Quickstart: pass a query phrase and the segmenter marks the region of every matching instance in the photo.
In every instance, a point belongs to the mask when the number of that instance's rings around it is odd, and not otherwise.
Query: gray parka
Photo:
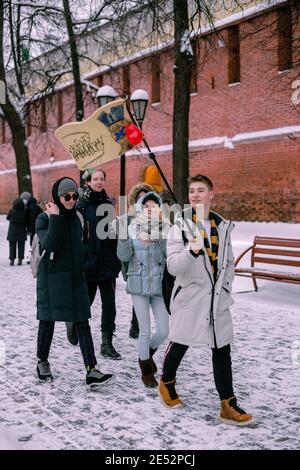
[[[171,341],[190,346],[198,346],[202,344],[220,348],[232,342],[233,338],[233,329],[231,315],[229,308],[234,302],[230,294],[234,275],[234,259],[230,237],[231,232],[234,226],[231,222],[226,220],[215,213],[217,221],[217,228],[219,237],[218,260],[218,272],[217,279],[214,285],[213,274],[209,258],[205,248],[203,248],[204,254],[195,257],[183,242],[182,233],[183,226],[174,225],[170,230],[167,243],[167,261],[168,271],[176,277],[170,305],[171,317],[169,337]],[[195,224],[189,220],[190,225],[195,232]]]
[[[128,240],[118,240],[117,255],[122,262],[128,263],[126,278],[127,280],[126,289],[128,293],[133,294],[147,296],[162,296],[162,281],[166,260],[166,239],[159,239],[143,241],[137,237],[137,219],[133,219],[128,228]],[[140,211],[145,196],[148,196],[152,193],[148,193],[136,204]],[[158,198],[161,203],[160,197],[155,194]]]
[[[164,269],[166,262],[166,240],[152,241],[146,242],[136,239],[132,236],[135,226],[135,222],[132,222],[129,227],[129,237],[127,241],[118,239],[117,255],[122,262],[128,262],[126,292],[132,294],[150,296],[162,296],[162,280]]]

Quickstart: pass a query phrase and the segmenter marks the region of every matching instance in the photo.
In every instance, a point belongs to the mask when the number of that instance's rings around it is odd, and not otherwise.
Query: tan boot
[[[144,384],[147,388],[156,388],[158,384],[154,376],[153,366],[153,362],[151,358],[150,358],[146,360],[139,360],[139,364],[142,375],[141,377]]]
[[[178,397],[175,387],[176,381],[174,378],[174,380],[169,382],[165,382],[161,379],[158,388],[158,393],[160,397],[162,404],[168,408],[176,408],[182,406],[183,404],[182,400]]]
[[[220,420],[225,423],[234,425],[241,426],[247,425],[253,422],[253,417],[249,414],[248,414],[237,405],[237,401],[235,396],[221,401]]]

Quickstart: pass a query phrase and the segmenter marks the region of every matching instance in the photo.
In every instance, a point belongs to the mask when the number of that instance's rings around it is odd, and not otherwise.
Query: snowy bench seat
[[[239,276],[251,277],[256,291],[259,290],[255,279],[261,279],[298,284],[300,284],[300,270],[297,272],[290,270],[284,271],[271,268],[257,268],[257,263],[300,268],[300,239],[293,239],[256,236],[254,240],[253,245],[246,249],[235,261],[235,274]],[[238,267],[237,265],[248,251],[251,251],[251,267]]]

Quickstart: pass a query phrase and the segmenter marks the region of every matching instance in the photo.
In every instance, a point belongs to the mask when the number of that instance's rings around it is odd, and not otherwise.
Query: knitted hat
[[[28,201],[28,200],[31,196],[32,195],[28,192],[23,192],[20,196],[21,199]]]
[[[142,196],[142,197],[139,202],[140,202],[141,205],[143,205],[148,201],[150,200],[153,201],[160,206],[162,203],[161,199],[159,195],[153,192],[149,192]]]
[[[73,192],[78,193],[78,187],[74,180],[73,180],[69,178],[63,178],[60,182],[57,189],[57,193],[58,197],[62,196],[64,194],[69,192]]]
[[[161,176],[157,168],[154,164],[151,164],[147,166],[143,172],[143,177],[142,175],[143,182],[152,186],[155,190],[155,191],[159,193],[163,191],[162,180]]]

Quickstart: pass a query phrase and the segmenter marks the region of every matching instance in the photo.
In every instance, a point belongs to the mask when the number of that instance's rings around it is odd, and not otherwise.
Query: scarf
[[[193,210],[192,220],[197,226],[204,241],[204,246],[208,255],[210,261],[213,274],[215,282],[216,280],[218,269],[217,260],[218,262],[218,250],[219,240],[216,221],[212,212],[209,213],[209,217],[211,228],[211,245],[210,245],[208,236],[204,227],[198,219],[197,221],[197,213]]]

